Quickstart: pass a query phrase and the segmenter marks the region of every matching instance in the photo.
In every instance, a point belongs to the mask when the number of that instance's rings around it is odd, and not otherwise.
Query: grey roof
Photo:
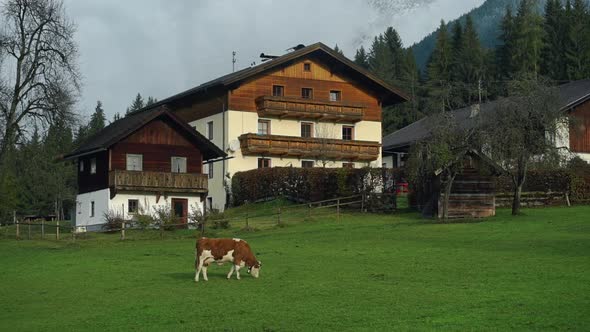
[[[425,138],[430,135],[429,117],[425,117],[384,137],[382,141],[383,149],[383,153],[405,151],[415,142]],[[568,110],[590,99],[590,79],[586,79],[563,84],[558,87],[560,99],[561,110]],[[463,126],[468,126],[472,123],[470,115],[473,109],[476,105],[471,106],[452,111],[454,118]],[[485,113],[494,112],[497,101],[491,101],[480,105],[480,112]]]
[[[397,88],[390,85],[345,57],[336,52],[329,47],[322,43],[318,42],[262,63],[259,65],[243,69],[220,77],[157,102],[136,112],[141,112],[159,106],[169,104],[183,98],[201,93],[207,93],[209,90],[217,88],[230,87],[263,72],[291,62],[303,56],[311,54],[317,54],[335,61],[340,65],[336,67],[340,70],[346,70],[355,77],[366,82],[374,91],[378,91],[383,100],[384,107],[385,106],[409,100],[409,97],[403,92]]]
[[[226,156],[226,154],[209,140],[196,131],[196,130],[172,113],[164,106],[160,106],[141,112],[136,112],[128,115],[110,124],[100,131],[87,139],[75,150],[69,154],[65,155],[63,159],[72,159],[87,154],[105,150],[114,144],[127,137],[148,123],[157,118],[163,117],[167,117],[179,126],[179,130],[183,132],[190,140],[198,146],[203,156],[203,159],[208,160]]]

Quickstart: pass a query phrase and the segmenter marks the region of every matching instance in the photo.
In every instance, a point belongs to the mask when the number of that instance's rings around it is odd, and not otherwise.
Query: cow
[[[210,263],[215,262],[221,265],[226,262],[231,262],[232,265],[227,277],[229,281],[235,269],[237,279],[240,279],[239,269],[247,265],[248,271],[254,278],[258,278],[261,266],[261,262],[256,259],[248,243],[241,239],[236,238],[212,239],[203,237],[197,240],[196,247],[195,267],[196,269],[195,282],[199,282],[199,275],[202,270],[203,280],[208,281],[207,272],[207,268]]]

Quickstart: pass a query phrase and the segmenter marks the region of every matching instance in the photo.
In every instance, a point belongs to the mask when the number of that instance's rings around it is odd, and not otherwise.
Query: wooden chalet
[[[90,229],[95,228],[104,223],[104,214],[109,212],[117,214],[126,219],[132,219],[134,214],[141,213],[152,214],[157,208],[171,208],[181,221],[186,223],[189,209],[204,209],[208,192],[208,177],[203,172],[203,163],[208,160],[225,157],[225,153],[165,107],[161,106],[150,110],[134,113],[114,122],[86,141],[64,159],[76,160],[78,172],[78,190],[75,219],[76,226]]]

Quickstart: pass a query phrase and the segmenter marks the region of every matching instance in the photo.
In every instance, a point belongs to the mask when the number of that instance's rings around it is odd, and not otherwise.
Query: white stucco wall
[[[393,168],[394,162],[394,157],[390,155],[386,156],[383,156],[382,159],[382,163],[385,168]]]
[[[118,192],[114,198],[110,200],[110,193],[109,189],[102,190],[78,195],[77,197],[75,225],[81,230],[92,230],[99,229],[101,224],[105,224],[104,215],[110,211],[120,214],[127,220],[131,220],[133,216],[128,213],[128,199],[138,199],[142,213],[153,215],[158,207],[171,208],[171,203],[173,198],[188,199],[188,213],[196,209],[203,211],[203,202],[198,194],[189,194],[162,196],[156,204],[156,195],[152,193],[142,192]],[[95,203],[95,210],[94,217],[90,217],[90,205],[93,200]]]
[[[104,224],[104,212],[108,211],[109,207],[110,195],[109,189],[104,189],[102,190],[77,195],[76,204],[75,223],[76,227],[85,227],[89,225]],[[94,216],[90,216],[91,204],[94,200]]]
[[[223,181],[228,185],[232,183],[230,177],[237,172],[250,170],[258,168],[258,156],[243,156],[240,149],[233,151],[229,149],[231,141],[239,147],[238,137],[246,133],[258,133],[258,119],[264,119],[270,121],[270,130],[272,135],[301,137],[301,122],[314,122],[314,136],[341,139],[342,125],[354,126],[354,140],[381,142],[381,122],[363,121],[356,123],[328,123],[288,119],[266,118],[260,118],[256,112],[245,112],[230,110],[225,112],[226,119],[225,123],[226,129],[224,138],[222,129],[223,119],[221,113],[191,122],[190,125],[196,128],[201,133],[207,137],[207,123],[213,120],[214,132],[213,143],[222,149],[225,145],[225,151],[231,159],[225,161],[225,174],[222,174],[223,162],[217,162],[214,166],[214,176],[209,181],[209,197],[213,197],[213,208],[223,209],[226,202],[226,192]],[[272,167],[301,167],[301,161],[310,159],[270,157]],[[355,162],[355,169],[367,166],[376,167],[381,167],[381,157],[379,153],[379,159],[370,163],[362,162]],[[343,161],[328,162],[327,167],[343,167]],[[315,166],[321,166],[317,161]],[[206,166],[203,172],[207,172]]]

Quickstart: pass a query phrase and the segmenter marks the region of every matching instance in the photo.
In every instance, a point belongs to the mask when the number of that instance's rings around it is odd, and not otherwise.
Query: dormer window
[[[304,63],[303,66],[303,70],[306,72],[311,72],[311,63]]]

